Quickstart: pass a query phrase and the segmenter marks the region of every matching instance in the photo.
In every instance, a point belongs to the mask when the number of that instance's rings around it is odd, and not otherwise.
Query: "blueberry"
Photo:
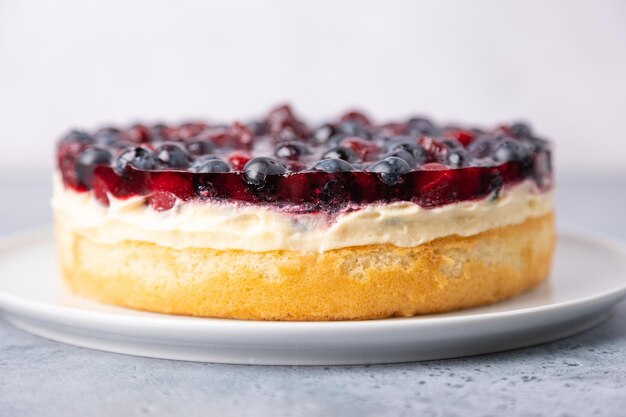
[[[344,160],[336,158],[332,158],[328,159],[324,159],[316,163],[313,168],[314,170],[321,171],[328,173],[335,173],[339,172],[352,171],[353,167],[349,163]]]
[[[100,129],[94,133],[94,138],[97,143],[105,146],[112,145],[117,142],[120,138],[120,130],[116,128],[110,127]]]
[[[402,175],[410,171],[411,169],[408,163],[404,160],[400,158],[391,156],[393,157],[388,157],[381,161],[377,162],[369,167],[367,171],[371,172],[380,173],[383,182],[388,185],[394,185],[398,180],[400,175]]]
[[[228,164],[222,160],[214,156],[205,156],[194,161],[191,166],[191,171],[198,173],[225,173],[230,171],[230,168]]]
[[[389,144],[387,146],[387,151],[392,152],[402,150],[412,154],[415,160],[416,165],[421,164],[425,162],[428,156],[426,151],[424,148],[417,144],[415,139],[404,137],[397,137],[391,139]]]
[[[118,174],[122,174],[129,165],[136,169],[147,170],[155,169],[156,165],[156,161],[152,153],[148,150],[142,147],[133,147],[123,152],[117,159],[115,164],[115,168]]]
[[[268,127],[266,122],[261,121],[256,121],[248,123],[247,122],[246,127],[256,136],[262,136],[267,135],[268,131]]]
[[[355,121],[351,120],[347,120],[340,123],[337,127],[340,132],[348,136],[358,136],[363,133],[363,128],[360,124]]]
[[[457,149],[461,149],[465,148],[463,146],[458,140],[454,139],[445,139],[440,142],[442,143],[448,148],[452,150]]]
[[[340,145],[340,144],[347,136],[341,133],[337,133],[330,137],[330,138],[327,143],[328,148],[329,147],[335,147]]]
[[[246,163],[243,169],[244,173],[244,177],[247,183],[258,186],[264,186],[268,175],[280,175],[285,173],[286,169],[284,165],[278,161],[267,157],[256,157]]]
[[[358,159],[357,155],[352,149],[345,147],[339,146],[332,148],[326,152],[322,155],[322,159],[332,159],[334,158],[341,159],[350,163],[354,162]]]
[[[512,135],[517,138],[527,138],[532,137],[532,130],[530,126],[524,123],[519,122],[513,124],[509,127],[509,131],[510,129]]]
[[[418,161],[413,154],[410,153],[403,149],[397,149],[397,150],[390,152],[385,155],[385,157],[397,157],[404,160],[410,167],[414,167],[418,165]]]
[[[80,154],[76,161],[75,170],[76,168],[76,176],[79,183],[90,189],[92,181],[94,168],[100,165],[110,165],[112,161],[112,154],[108,151],[101,148],[94,147],[87,149]]]
[[[518,161],[524,159],[527,155],[527,151],[523,145],[520,141],[514,140],[509,139],[502,142],[497,146],[493,152],[493,159],[498,162]]]
[[[192,155],[197,156],[205,155],[213,151],[214,147],[212,143],[205,140],[199,140],[195,141],[186,142],[185,147],[188,153]]]
[[[548,143],[546,140],[536,137],[534,137],[530,136],[532,137],[527,137],[522,139],[532,153],[535,153],[544,150],[548,147]]]
[[[189,159],[187,154],[183,148],[179,145],[174,143],[164,143],[155,150],[155,155],[159,166],[167,168],[186,168],[189,164]]]
[[[408,120],[408,130],[413,134],[425,135],[434,136],[438,135],[439,131],[432,121],[426,118],[420,117],[414,117]]]
[[[455,149],[446,154],[445,160],[446,164],[452,167],[458,168],[466,165],[471,160],[471,156],[466,150],[462,149]]]
[[[336,128],[330,124],[323,124],[315,129],[312,133],[312,135],[316,143],[320,144],[327,143],[333,135],[334,136],[337,132]]]
[[[302,155],[309,153],[309,151],[306,146],[300,143],[296,142],[283,142],[277,146],[275,153],[277,157],[285,159],[295,160]]]
[[[473,157],[478,158],[484,158],[489,156],[492,152],[494,148],[496,143],[495,139],[488,136],[480,136],[469,145],[468,150]]]
[[[76,142],[88,144],[93,142],[93,137],[84,131],[80,130],[72,130],[65,135],[62,140],[66,142]]]

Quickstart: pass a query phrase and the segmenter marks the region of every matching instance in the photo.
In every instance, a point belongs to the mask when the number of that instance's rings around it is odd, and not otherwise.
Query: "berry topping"
[[[428,157],[427,153],[423,147],[417,144],[416,140],[410,138],[402,137],[391,138],[390,144],[387,148],[388,152],[403,151],[410,153],[413,157],[415,161],[414,165],[424,163]]]
[[[356,153],[352,149],[345,147],[338,146],[329,150],[322,155],[322,159],[330,159],[334,158],[341,159],[350,163],[356,161],[358,158]]]
[[[271,158],[265,157],[256,157],[258,158],[251,159],[243,168],[245,179],[247,183],[261,187],[265,185],[267,177],[270,175],[280,175],[286,172],[285,166],[279,162]]]
[[[406,161],[400,158],[391,156],[386,158],[385,159],[374,164],[368,168],[368,171],[382,174],[381,178],[386,185],[393,185],[397,183],[400,176],[410,171],[410,166]]]
[[[156,160],[150,151],[142,147],[134,147],[123,152],[117,159],[115,166],[117,173],[122,174],[128,166],[141,170],[150,170],[156,168]]]
[[[434,124],[429,120],[425,118],[421,117],[413,117],[407,121],[409,133],[420,135],[434,136],[438,134],[438,130]]]
[[[189,141],[189,142],[185,143],[185,147],[188,153],[193,156],[200,156],[205,155],[213,151],[215,147],[211,142],[199,140]]]
[[[493,155],[493,159],[498,162],[518,161],[523,160],[526,156],[526,151],[522,143],[514,140],[505,140],[495,148]]]
[[[93,136],[96,142],[101,145],[106,146],[111,145],[120,140],[120,130],[116,128],[110,127],[106,127],[108,128],[103,128],[96,131]]]
[[[415,156],[411,153],[403,149],[397,149],[386,154],[385,157],[397,157],[404,160],[409,166],[413,168],[414,167],[418,164],[418,161]]]
[[[322,171],[328,173],[334,173],[339,172],[352,171],[353,167],[347,162],[341,159],[335,158],[325,159],[320,161],[314,165],[313,169],[315,170]]]
[[[76,161],[76,178],[78,183],[88,188],[91,187],[92,182],[93,172],[96,166],[105,165],[110,165],[112,161],[112,156],[110,152],[104,149],[95,147],[87,149],[81,153]]]
[[[345,122],[348,121],[353,122],[361,126],[370,126],[371,122],[367,116],[361,112],[357,111],[351,111],[344,114],[341,118],[341,122]]]
[[[244,166],[252,158],[249,154],[242,152],[236,151],[228,156],[228,160],[233,170],[239,171],[243,170]]]
[[[509,125],[509,130],[512,135],[517,138],[528,138],[532,137],[532,131],[529,125],[528,125],[524,123],[515,123],[510,126]]]
[[[87,133],[83,131],[79,130],[72,130],[63,137],[62,141],[67,142],[75,142],[88,144],[93,142],[93,137]]]
[[[162,168],[183,168],[187,167],[189,163],[189,159],[184,149],[179,145],[175,143],[166,143],[161,145],[155,150],[155,154],[158,166]]]
[[[331,137],[335,135],[337,132],[336,128],[330,124],[323,124],[317,128],[311,133],[316,143],[321,144],[327,143]]]
[[[230,171],[230,166],[225,162],[217,157],[213,156],[205,156],[194,161],[191,166],[191,171],[198,173],[224,173]]]
[[[150,133],[149,129],[145,126],[140,124],[136,124],[129,128],[125,133],[127,139],[132,142],[139,143],[147,143],[150,139]]]
[[[305,145],[297,142],[284,142],[279,144],[276,149],[275,154],[278,157],[284,159],[296,160],[301,156],[309,153],[309,151]]]
[[[145,197],[147,203],[156,210],[172,210],[179,201],[229,201],[253,204],[271,204],[285,210],[297,212],[352,210],[360,205],[381,202],[410,201],[425,207],[435,207],[450,203],[499,195],[500,189],[524,180],[533,181],[541,191],[552,187],[551,145],[524,123],[502,124],[489,129],[480,129],[459,125],[440,125],[424,117],[379,123],[360,112],[351,111],[310,128],[289,106],[279,106],[260,119],[223,124],[194,121],[177,124],[136,124],[124,127],[106,127],[92,131],[72,130],[60,140],[57,147],[57,164],[65,186],[81,192],[91,192],[96,200],[106,205],[111,198]]]
[[[349,137],[341,140],[341,147],[348,148],[352,149],[359,159],[366,161],[373,159],[380,152],[380,148],[375,144],[364,139],[356,137]]]
[[[452,167],[458,168],[466,165],[471,158],[470,154],[464,149],[456,149],[449,152],[446,156],[446,164]]]

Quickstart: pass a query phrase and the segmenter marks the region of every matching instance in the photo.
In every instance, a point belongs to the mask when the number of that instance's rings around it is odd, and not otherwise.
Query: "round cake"
[[[422,116],[379,124],[355,110],[320,125],[307,125],[287,106],[278,107],[256,121],[223,124],[197,121],[178,124],[145,124],[70,132],[58,142],[52,202],[60,268],[64,280],[73,292],[106,303],[162,313],[227,318],[273,320],[357,320],[436,313],[492,303],[529,291],[548,277],[555,243],[551,146],[522,122],[487,128],[437,124]]]

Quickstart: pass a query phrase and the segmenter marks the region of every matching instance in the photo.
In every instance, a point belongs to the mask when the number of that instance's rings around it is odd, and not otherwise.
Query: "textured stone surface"
[[[389,365],[342,367],[270,367],[223,365],[181,362],[118,355],[65,345],[27,334],[0,320],[0,416],[103,416],[107,415],[146,416],[180,415],[189,416],[310,416],[327,415],[350,416],[544,416],[626,416],[626,303],[621,303],[613,318],[589,332],[567,339],[540,346],[496,354],[451,360]],[[559,197],[559,213],[562,223],[596,228],[626,239],[626,227],[621,212],[626,203],[626,186],[617,185],[563,187]],[[46,222],[46,187],[32,185],[38,192],[29,197],[37,209],[22,215],[18,205],[5,205],[0,213],[0,233],[25,227],[34,218]],[[580,205],[578,198],[585,193],[594,193],[588,204]],[[16,193],[25,188],[15,186]]]

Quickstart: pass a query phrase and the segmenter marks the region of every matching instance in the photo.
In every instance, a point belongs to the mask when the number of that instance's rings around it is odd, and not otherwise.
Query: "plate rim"
[[[143,329],[154,326],[162,328],[174,326],[186,331],[193,330],[240,331],[244,330],[269,331],[276,333],[290,333],[295,330],[335,332],[366,330],[396,330],[403,327],[459,325],[532,315],[553,313],[579,308],[603,302],[612,302],[616,304],[626,297],[626,280],[621,285],[611,290],[560,303],[495,312],[457,316],[447,316],[436,314],[402,318],[344,321],[271,321],[192,317],[143,312],[152,316],[136,316],[89,310],[76,307],[52,304],[23,297],[0,290],[0,315],[18,315],[49,323],[70,322],[74,326],[89,323],[92,327],[97,324],[121,326],[126,330]],[[588,229],[568,227],[557,231],[557,242],[561,239],[569,239],[591,243],[618,254],[624,259],[622,274],[626,274],[626,241]],[[51,227],[47,226],[28,229],[0,236],[0,259],[8,250],[54,238]]]

